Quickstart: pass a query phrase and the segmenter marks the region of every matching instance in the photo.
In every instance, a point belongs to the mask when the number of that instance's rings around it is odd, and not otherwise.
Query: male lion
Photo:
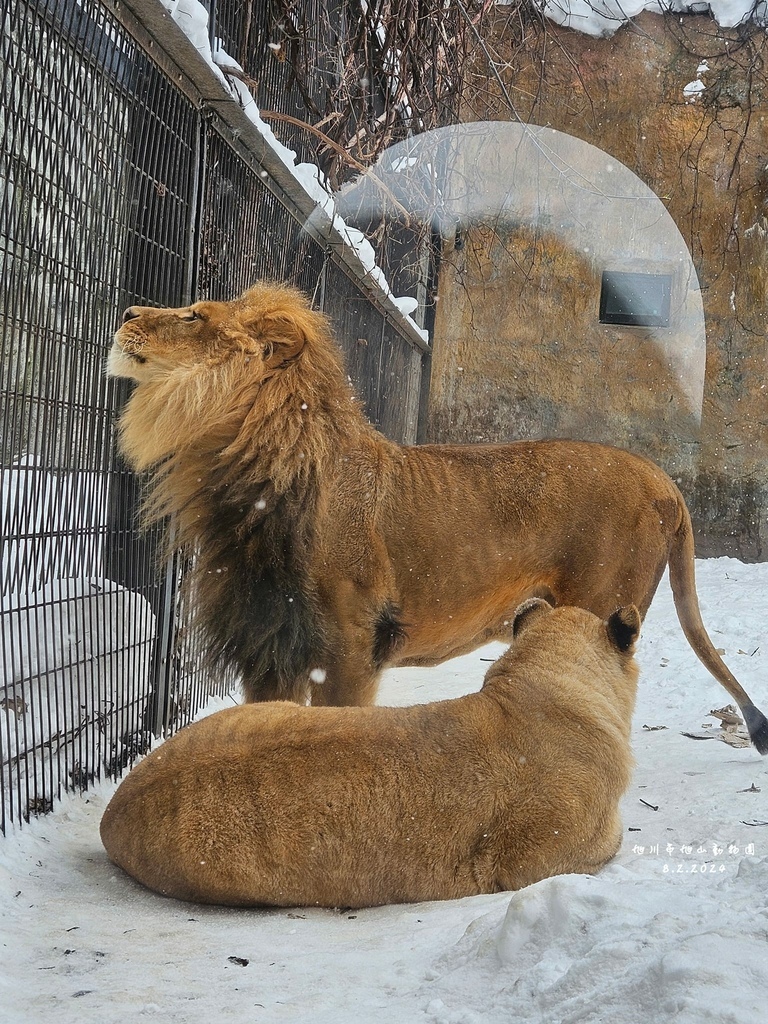
[[[508,639],[513,609],[532,596],[588,609],[603,619],[620,606],[634,604],[644,617],[667,563],[681,627],[697,655],[739,705],[757,750],[768,752],[768,722],[721,660],[702,623],[695,587],[693,538],[689,514],[679,490],[664,472],[648,460],[611,447],[563,439],[471,446],[403,446],[387,440],[367,422],[353,396],[326,321],[300,292],[282,285],[258,284],[231,302],[199,302],[181,309],[128,308],[110,354],[109,372],[138,382],[120,420],[121,449],[137,470],[151,470],[154,484],[146,517],[173,516],[175,543],[195,552],[194,605],[214,662],[240,672],[248,700],[289,699],[329,705],[370,704],[384,666],[437,663],[495,638]]]
[[[603,622],[584,609],[552,607],[534,598],[515,614],[513,647],[490,668],[481,691],[457,699],[406,708],[350,708],[304,707],[285,702],[241,706],[214,714],[182,730],[141,762],[121,784],[102,818],[101,836],[110,858],[143,884],[165,895],[200,902],[233,905],[314,905],[355,907],[450,898],[521,888],[553,874],[596,871],[618,851],[622,833],[618,804],[631,775],[630,730],[638,672],[631,652],[641,624],[636,607],[620,609]]]

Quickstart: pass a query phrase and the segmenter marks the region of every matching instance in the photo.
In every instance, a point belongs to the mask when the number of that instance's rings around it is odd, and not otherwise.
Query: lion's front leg
[[[241,668],[241,681],[244,699],[244,703],[259,703],[273,701],[290,701],[301,704],[306,704],[310,694],[311,684],[307,682],[306,674],[298,677],[284,678],[276,671],[258,672],[253,671],[249,665]]]
[[[405,629],[400,620],[396,604],[386,593],[348,582],[336,587],[331,604],[333,614],[330,618],[327,654],[322,672],[312,673],[312,704],[331,706],[362,706],[372,704],[375,700],[382,671],[405,641]]]
[[[381,671],[353,656],[340,658],[331,663],[327,670],[313,672],[311,696],[311,704],[317,706],[362,706],[374,703],[378,688]]]

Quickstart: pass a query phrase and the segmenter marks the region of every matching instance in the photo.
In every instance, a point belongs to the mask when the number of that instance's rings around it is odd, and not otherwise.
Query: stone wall
[[[462,441],[503,440],[535,436],[578,436],[614,443],[652,456],[678,480],[692,510],[700,554],[731,554],[750,561],[768,558],[768,376],[766,372],[766,329],[768,318],[768,35],[764,32],[722,30],[706,17],[663,17],[647,13],[604,41],[555,27],[521,38],[500,15],[487,44],[504,67],[502,79],[523,120],[584,140],[633,173],[658,196],[682,235],[692,257],[685,301],[700,299],[707,330],[673,316],[665,329],[599,323],[600,271],[612,265],[650,270],[669,262],[669,252],[624,243],[631,232],[614,232],[613,250],[596,254],[585,240],[604,214],[588,198],[536,217],[490,216],[456,224],[457,234],[446,242],[435,333],[429,426],[431,440]],[[481,86],[467,120],[513,121],[507,100],[488,72],[485,55],[479,51],[469,72]],[[518,166],[508,170],[512,193],[525,180]],[[564,232],[562,209],[570,210],[572,229]],[[573,224],[582,226],[581,242]]]

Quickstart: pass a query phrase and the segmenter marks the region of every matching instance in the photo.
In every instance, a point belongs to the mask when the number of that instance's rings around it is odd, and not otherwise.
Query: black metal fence
[[[159,564],[159,535],[136,531],[139,484],[114,455],[114,422],[126,392],[104,377],[103,361],[121,310],[129,304],[179,305],[198,297],[231,297],[261,276],[291,281],[311,293],[333,318],[351,370],[372,418],[394,439],[415,440],[422,374],[422,354],[369,297],[335,254],[304,232],[296,212],[277,199],[266,172],[232,146],[218,116],[168,76],[158,48],[99,0],[18,0],[0,12],[0,475],[0,607],[3,678],[0,690],[0,829],[50,808],[62,789],[85,789],[98,777],[120,774],[146,748],[152,735],[184,725],[210,695],[227,693],[234,681],[208,678],[193,637],[186,635],[178,590],[179,566]]]

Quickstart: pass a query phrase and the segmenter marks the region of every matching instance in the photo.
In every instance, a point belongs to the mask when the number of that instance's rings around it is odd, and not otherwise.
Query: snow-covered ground
[[[625,842],[617,858],[596,877],[573,875],[545,880],[523,891],[444,902],[356,911],[307,909],[254,911],[204,907],[167,900],[143,889],[109,863],[99,843],[98,824],[113,784],[61,804],[55,812],[0,840],[2,967],[0,971],[0,1019],[9,1024],[120,1024],[148,1019],[195,1024],[230,1021],[341,1024],[372,1022],[455,1024],[608,1022],[619,1024],[660,1021],[754,1024],[764,1019],[768,970],[768,763],[751,748],[727,745],[709,711],[726,703],[727,696],[700,666],[681,635],[665,581],[645,622],[639,653],[642,670],[634,734],[637,769],[624,803]],[[697,564],[704,617],[718,646],[758,705],[768,711],[768,567],[719,558]],[[403,704],[453,696],[478,687],[495,648],[487,648],[436,669],[391,671],[383,684],[380,702]],[[712,737],[699,742],[683,733]]]

